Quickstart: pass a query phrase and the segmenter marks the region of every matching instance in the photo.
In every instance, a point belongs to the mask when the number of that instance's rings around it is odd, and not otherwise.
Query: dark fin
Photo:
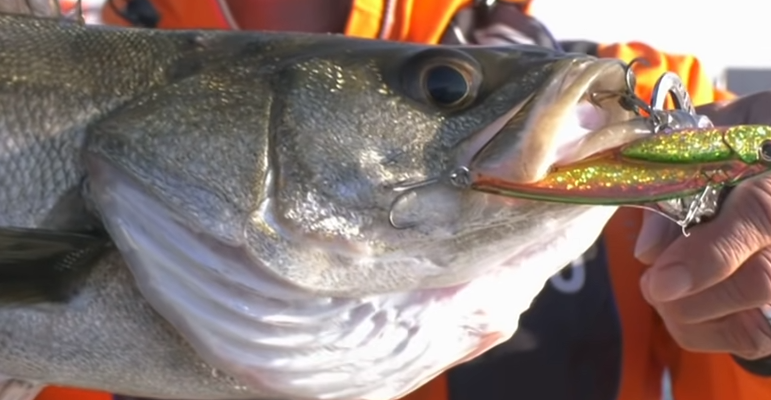
[[[0,302],[26,303],[35,302],[64,302],[76,294],[80,283],[89,273],[92,265],[97,259],[111,244],[108,236],[103,234],[84,234],[37,229],[17,228],[0,228]]]
[[[34,400],[38,394],[44,386],[33,383],[27,381],[4,377],[5,376],[0,375],[0,400]]]
[[[0,0],[0,13],[27,15],[45,18],[61,18],[62,16],[60,6],[58,0]]]
[[[60,232],[89,232],[103,230],[103,226],[95,211],[90,208],[84,196],[87,190],[87,186],[84,182],[61,194],[51,209],[49,210],[45,219],[39,221],[39,226],[44,226],[50,230]]]
[[[30,16],[40,18],[45,18],[62,20],[75,22],[81,25],[85,25],[84,11],[82,5],[82,0],[77,1],[74,8],[68,15],[64,15],[60,6],[59,0],[0,0],[0,13]]]
[[[75,8],[73,12],[74,12],[73,18],[77,23],[81,25],[85,25],[86,24],[83,7],[82,4],[82,0],[77,0]]]

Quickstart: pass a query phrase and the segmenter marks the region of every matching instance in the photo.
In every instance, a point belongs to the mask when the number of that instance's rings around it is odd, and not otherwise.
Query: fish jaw
[[[594,93],[624,93],[628,90],[625,78],[626,71],[622,63],[616,60],[577,59],[562,61],[567,65],[557,72],[551,82],[540,89],[520,108],[516,109],[479,134],[484,146],[470,146],[465,157],[470,158],[469,168],[474,176],[520,184],[532,183],[544,177],[555,164],[564,164],[576,161],[607,149],[628,143],[651,131],[645,122],[638,119],[630,121],[634,116],[632,112],[623,108],[617,98],[611,96],[599,102],[594,97]]]
[[[262,398],[353,400],[388,400],[404,396],[452,366],[472,359],[511,337],[518,327],[518,315],[527,310],[550,276],[586,250],[615,209],[599,207],[575,207],[567,220],[563,213],[543,224],[552,240],[505,261],[472,281],[452,286],[351,298],[321,296],[287,284],[254,265],[247,248],[222,244],[203,232],[196,232],[162,203],[146,195],[140,185],[108,164],[91,159],[89,169],[93,171],[91,194],[100,205],[107,226],[148,301],[182,334],[206,362],[232,376]]]

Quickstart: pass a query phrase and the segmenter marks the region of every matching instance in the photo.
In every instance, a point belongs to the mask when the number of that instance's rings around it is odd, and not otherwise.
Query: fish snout
[[[619,145],[634,139],[624,124],[635,116],[633,112],[624,107],[620,99],[630,93],[626,65],[617,60],[579,56],[557,61],[552,74],[545,84],[524,102],[489,126],[483,135],[490,137],[472,157],[469,168],[473,176],[519,183],[531,183],[544,177],[553,165],[567,160],[574,161],[608,148],[613,144]],[[615,125],[621,126],[604,133],[602,140],[591,140],[593,134]]]

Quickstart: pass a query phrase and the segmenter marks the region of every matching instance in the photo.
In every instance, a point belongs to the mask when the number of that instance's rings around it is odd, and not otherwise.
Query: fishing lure
[[[471,187],[476,190],[505,196],[564,203],[603,205],[640,205],[704,193],[709,189],[732,186],[746,179],[771,170],[771,126],[759,125],[744,125],[731,127],[690,128],[650,135],[618,148],[606,151],[576,163],[556,167],[540,181],[526,184],[508,182],[478,174],[473,175]]]
[[[623,107],[642,117],[644,112],[653,134],[620,148],[572,165],[558,167],[543,180],[531,185],[519,185],[478,176],[474,177],[471,187],[477,190],[509,196],[546,201],[569,203],[619,205],[645,208],[656,212],[680,225],[687,237],[686,227],[700,222],[716,213],[726,189],[740,181],[769,169],[767,157],[771,148],[765,141],[770,138],[768,127],[748,126],[729,128],[714,128],[709,118],[698,114],[682,81],[677,74],[667,72],[660,77],[654,86],[650,103],[646,103],[635,94],[636,80],[631,66],[638,62],[649,64],[643,59],[636,59],[628,64],[626,72],[626,91],[592,93],[592,102],[600,96],[618,96]],[[674,110],[664,110],[667,97],[671,98]]]
[[[771,160],[771,126],[761,125],[741,125],[732,127],[693,129],[684,129],[673,132],[649,136],[620,147],[620,156],[628,158],[656,163],[683,164],[723,162],[733,160],[738,160],[748,164],[768,164]]]

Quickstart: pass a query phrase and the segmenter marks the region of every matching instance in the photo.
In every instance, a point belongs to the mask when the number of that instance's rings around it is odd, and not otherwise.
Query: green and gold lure
[[[628,205],[642,205],[694,195],[709,189],[735,185],[744,180],[771,171],[771,126],[759,125],[744,125],[729,127],[691,128],[667,131],[650,135],[620,147],[600,153],[589,158],[572,164],[556,167],[541,180],[526,184],[505,181],[481,175],[475,175],[471,184],[472,189],[504,196],[562,203],[623,206]]]

